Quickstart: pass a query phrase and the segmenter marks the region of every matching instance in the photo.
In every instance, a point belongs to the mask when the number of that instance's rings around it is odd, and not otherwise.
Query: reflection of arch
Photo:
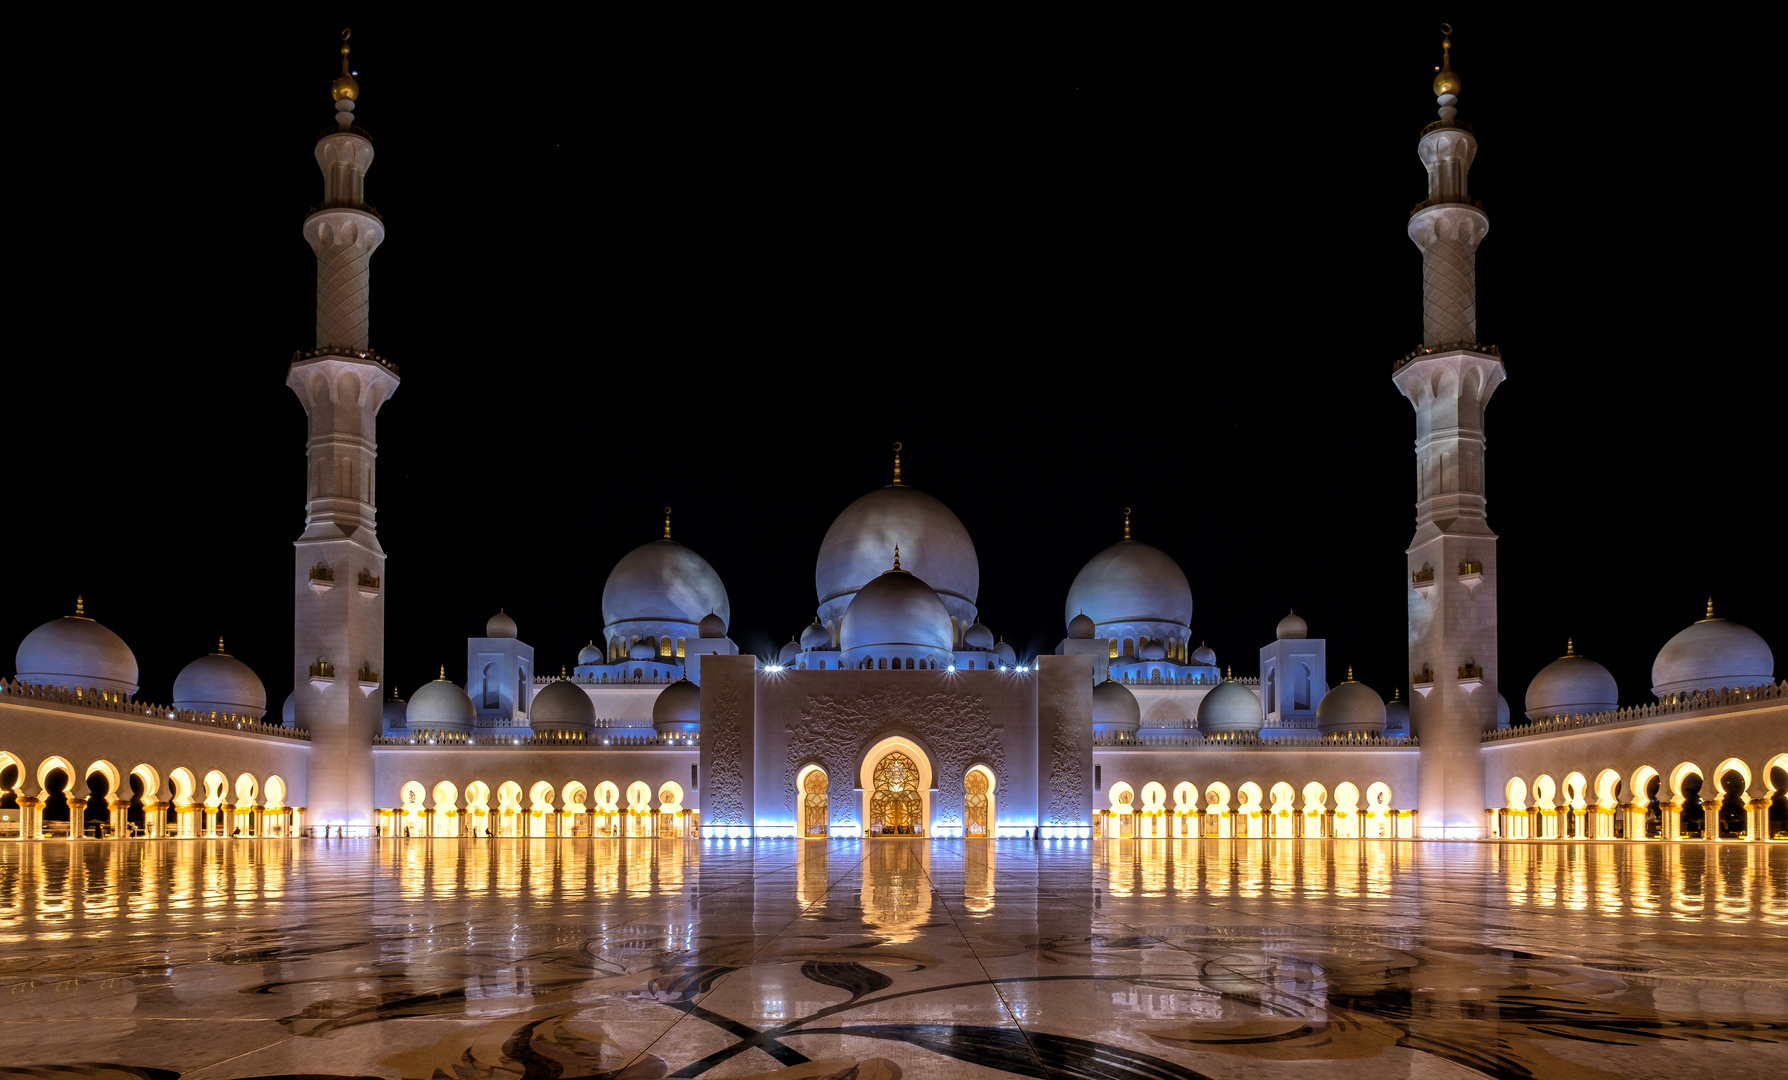
[[[828,777],[822,768],[815,765],[808,765],[797,775],[797,790],[802,792],[801,819],[801,834],[806,837],[825,838],[828,834],[829,824]]]
[[[1522,777],[1517,776],[1509,779],[1505,788],[1506,807],[1511,810],[1526,811],[1527,784]]]
[[[1614,809],[1619,803],[1620,774],[1612,768],[1603,768],[1594,781],[1594,790],[1599,808]]]
[[[1701,779],[1705,787],[1705,777],[1698,765],[1686,761],[1680,763],[1673,768],[1669,776],[1669,784],[1673,801],[1682,802],[1685,796],[1683,785],[1687,776],[1692,774]]]
[[[964,779],[964,835],[970,837],[983,837],[993,835],[996,818],[994,801],[996,785],[996,779],[991,769],[984,765],[978,764],[969,769]]]
[[[1743,778],[1745,787],[1742,793],[1748,800],[1753,782],[1752,775],[1748,767],[1742,760],[1732,757],[1721,762],[1713,771],[1713,784],[1715,788],[1723,791],[1722,781],[1725,774],[1730,771],[1736,771]]]

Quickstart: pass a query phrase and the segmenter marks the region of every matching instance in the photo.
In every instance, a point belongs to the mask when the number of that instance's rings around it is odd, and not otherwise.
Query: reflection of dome
[[[1078,573],[1068,592],[1065,618],[1083,612],[1098,625],[1127,622],[1166,622],[1189,628],[1194,605],[1189,583],[1182,569],[1169,555],[1150,545],[1126,539],[1095,555]]]
[[[406,709],[407,727],[417,731],[442,731],[471,733],[475,726],[476,711],[470,698],[461,688],[447,680],[443,676],[420,687],[413,695]]]
[[[382,720],[384,728],[388,731],[403,731],[407,725],[407,705],[402,699],[398,697],[394,688],[391,698],[384,703],[382,713]]]
[[[1652,668],[1653,693],[1659,697],[1700,691],[1751,686],[1774,682],[1773,652],[1759,634],[1741,625],[1715,616],[1710,598],[1705,618],[1691,625],[1671,638],[1658,653]]]
[[[282,706],[281,713],[282,725],[287,728],[295,728],[295,691],[289,693]]]
[[[972,617],[979,586],[979,563],[971,538],[955,514],[936,498],[901,484],[891,484],[858,498],[835,519],[822,542],[816,565],[816,592],[822,608],[865,587],[887,569],[889,554],[898,544],[906,569],[937,592],[951,614],[966,622]]]
[[[682,622],[694,625],[707,613],[715,613],[725,624],[730,622],[730,604],[722,581],[709,563],[696,552],[668,538],[643,545],[626,554],[611,571],[603,590],[602,607],[605,628],[629,620]]]
[[[1315,715],[1319,731],[1324,735],[1348,733],[1381,733],[1387,724],[1387,707],[1378,694],[1364,684],[1354,680],[1350,668],[1347,680],[1326,693],[1318,704]]]
[[[1208,666],[1216,666],[1217,662],[1216,654],[1205,644],[1201,642],[1200,646],[1192,652],[1191,656],[1193,663]]]
[[[991,631],[978,620],[964,632],[963,639],[966,645],[976,649],[991,650],[995,643],[995,638]]]
[[[703,616],[698,625],[698,633],[701,638],[715,639],[725,637],[727,628],[725,620],[721,619],[717,613],[710,610],[709,614]]]
[[[1280,640],[1297,639],[1305,639],[1308,634],[1308,625],[1304,619],[1295,615],[1295,611],[1290,611],[1288,615],[1279,622],[1276,628],[1276,639]]]
[[[1141,726],[1140,705],[1132,692],[1122,684],[1108,678],[1093,689],[1092,716],[1094,737],[1133,735]]]
[[[529,708],[529,727],[536,732],[593,732],[595,728],[595,710],[589,696],[572,681],[558,680],[548,684],[537,692]]]
[[[701,699],[699,686],[685,678],[680,679],[664,689],[653,702],[652,715],[654,729],[660,736],[675,736],[692,735],[699,732],[701,717]]]
[[[778,663],[786,667],[795,662],[800,653],[800,644],[796,638],[792,637],[790,641],[782,646],[778,656]]]
[[[1138,651],[1138,655],[1141,660],[1148,661],[1160,661],[1166,658],[1165,647],[1158,641],[1148,641]]]
[[[1259,698],[1249,687],[1231,678],[1227,678],[1205,695],[1198,709],[1197,724],[1201,733],[1208,734],[1235,732],[1257,733],[1263,725],[1264,718]]]
[[[138,688],[138,666],[133,653],[118,635],[84,615],[81,603],[77,599],[77,614],[48,622],[33,630],[18,647],[16,658],[17,679],[24,683],[101,689],[133,695]]]
[[[1574,654],[1572,643],[1568,642],[1566,655],[1550,663],[1537,674],[1527,689],[1525,713],[1529,719],[1538,720],[1562,715],[1589,714],[1612,711],[1619,705],[1616,681],[1604,666],[1594,661]]]
[[[490,638],[517,638],[519,629],[513,619],[501,610],[487,621],[485,637]]]
[[[843,653],[872,648],[879,650],[915,650],[948,654],[952,650],[953,636],[950,615],[937,594],[927,582],[900,568],[901,555],[896,555],[895,568],[883,573],[857,591],[844,615],[840,633]],[[847,656],[843,658],[847,663],[856,658]]]
[[[1400,698],[1400,688],[1394,692],[1394,701],[1385,704],[1386,719],[1383,733],[1386,737],[1405,736],[1409,733],[1409,711],[1407,703]]]
[[[605,654],[602,648],[594,646],[593,640],[585,647],[579,650],[577,662],[579,666],[604,664]]]
[[[800,644],[805,650],[822,649],[827,648],[831,641],[830,635],[824,626],[820,625],[819,621],[816,617],[813,624],[804,629],[800,637]]]
[[[1094,638],[1097,625],[1082,611],[1068,621],[1068,638],[1081,640]]]
[[[636,660],[656,659],[658,655],[658,645],[648,638],[633,643],[628,650],[628,658]]]
[[[266,694],[262,682],[246,664],[224,652],[221,638],[217,652],[197,659],[185,666],[175,679],[172,702],[174,709],[247,715],[258,719],[266,714]]]

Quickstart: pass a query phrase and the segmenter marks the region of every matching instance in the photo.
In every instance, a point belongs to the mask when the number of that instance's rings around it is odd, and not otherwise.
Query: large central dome
[[[972,623],[979,584],[978,558],[972,540],[957,516],[938,499],[897,482],[862,496],[845,509],[832,524],[822,543],[816,566],[816,591],[825,621],[831,622],[854,594],[887,569],[890,555],[898,545],[904,568],[934,589],[951,613],[965,624]]]
[[[1190,628],[1194,602],[1187,577],[1177,563],[1164,552],[1147,544],[1127,539],[1100,552],[1081,569],[1070,589],[1065,607],[1065,622],[1083,612],[1099,625],[1142,622],[1169,623]]]
[[[711,611],[730,626],[730,604],[723,583],[711,565],[697,553],[671,539],[661,539],[632,550],[618,562],[609,575],[602,595],[602,609],[605,626],[631,621],[685,622],[694,626]]]

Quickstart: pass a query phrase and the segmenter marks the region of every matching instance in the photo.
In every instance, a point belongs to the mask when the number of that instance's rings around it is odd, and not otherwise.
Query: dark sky
[[[1504,8],[1248,22],[941,24],[886,8],[871,22],[704,22],[688,9],[664,23],[374,22],[349,13],[280,22],[44,25],[19,36],[16,63],[42,74],[12,120],[13,343],[5,370],[9,593],[0,652],[85,594],[89,611],[134,646],[146,698],[167,701],[175,673],[222,635],[265,679],[274,709],[290,688],[292,542],[303,527],[305,417],[282,377],[293,349],[313,344],[314,263],[299,224],[322,190],[311,145],[331,117],[336,34],[349,21],[376,159],[366,188],[389,232],[373,263],[373,346],[402,366],[403,386],[380,416],[380,536],[389,554],[386,676],[407,694],[441,664],[463,681],[464,639],[503,605],[551,672],[599,633],[601,584],[619,556],[658,535],[660,507],[727,583],[740,646],[766,656],[813,617],[813,557],[832,517],[888,476],[890,443],[903,440],[908,480],[953,507],[978,544],[983,618],[1027,655],[1054,648],[1069,582],[1134,507],[1136,535],[1178,558],[1195,591],[1194,634],[1245,675],[1289,605],[1327,639],[1335,681],[1347,664],[1383,695],[1406,679],[1403,550],[1413,530],[1413,416],[1389,368],[1421,335],[1419,255],[1405,234],[1408,209],[1425,194],[1415,137],[1432,117],[1439,16],[1453,19],[1462,113],[1481,139],[1470,183],[1493,223],[1479,259],[1480,339],[1501,345],[1510,373],[1488,410],[1490,523],[1500,533],[1503,690],[1514,704],[1568,636],[1614,671],[1625,703],[1647,699],[1652,655],[1706,600],[1788,650],[1777,558],[1782,469],[1774,171],[1754,153],[1765,64],[1731,24],[1510,22]]]

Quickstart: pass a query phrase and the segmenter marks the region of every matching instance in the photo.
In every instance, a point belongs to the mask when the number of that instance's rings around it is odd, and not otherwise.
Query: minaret
[[[296,543],[294,680],[296,725],[309,730],[312,744],[307,782],[307,817],[317,825],[345,826],[350,835],[368,835],[374,828],[372,738],[380,731],[385,557],[375,534],[376,413],[400,384],[396,368],[368,347],[369,261],[383,237],[382,221],[363,199],[364,177],[374,155],[369,135],[352,123],[359,87],[349,67],[348,31],[343,31],[342,74],[332,83],[336,125],[319,136],[314,153],[325,180],[324,201],[305,218],[303,232],[317,258],[316,347],[294,355],[286,379],[309,415],[306,528]]]
[[[1394,365],[1394,382],[1416,410],[1417,500],[1416,532],[1408,550],[1409,663],[1412,674],[1411,731],[1420,738],[1419,836],[1474,838],[1486,835],[1486,806],[1479,734],[1497,724],[1497,538],[1486,523],[1484,473],[1484,408],[1506,373],[1497,350],[1477,343],[1474,252],[1489,228],[1484,212],[1468,195],[1467,174],[1477,148],[1474,134],[1454,121],[1461,82],[1450,66],[1450,27],[1443,26],[1443,63],[1433,82],[1440,118],[1422,132],[1417,151],[1428,172],[1428,195],[1412,212],[1407,231],[1423,255],[1424,338],[1421,346]]]

